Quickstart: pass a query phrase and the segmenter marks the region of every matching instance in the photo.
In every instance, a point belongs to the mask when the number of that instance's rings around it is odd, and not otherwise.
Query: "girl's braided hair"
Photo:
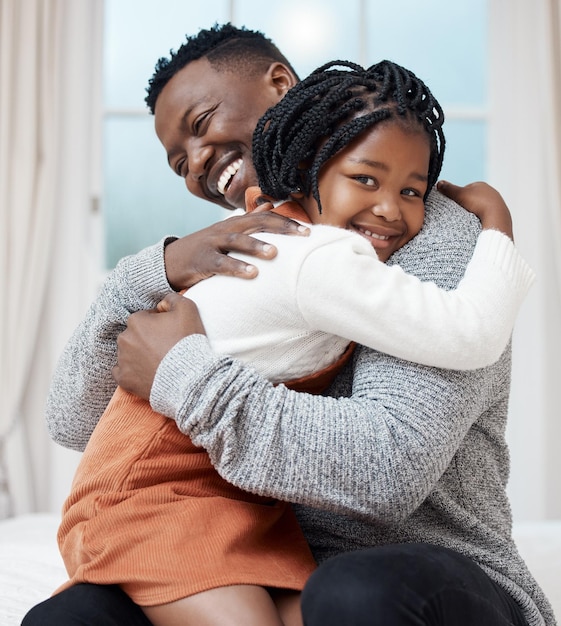
[[[386,120],[395,119],[407,127],[424,129],[430,140],[430,155],[427,194],[438,179],[442,166],[445,143],[442,127],[444,115],[441,107],[426,85],[410,71],[392,62],[384,60],[366,69],[352,62],[334,61],[322,66],[287,92],[281,101],[265,113],[258,123],[253,138],[253,160],[262,192],[277,199],[283,199],[296,190],[301,190],[307,195],[312,193],[321,212],[318,185],[318,176],[323,164],[367,129]]]

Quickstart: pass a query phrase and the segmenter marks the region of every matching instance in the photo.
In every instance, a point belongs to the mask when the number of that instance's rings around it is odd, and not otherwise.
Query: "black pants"
[[[482,569],[471,560],[453,551],[425,544],[396,544],[344,554],[323,563],[309,580],[303,593],[302,602],[305,626],[528,626],[520,609],[511,596],[489,578]]]
[[[343,554],[323,563],[311,577],[303,593],[302,604],[305,626],[527,626],[525,619],[513,599],[496,584],[472,561],[452,551],[424,544],[398,544]],[[151,626],[142,611],[118,587],[81,584],[71,588],[34,607],[23,620],[22,626]]]

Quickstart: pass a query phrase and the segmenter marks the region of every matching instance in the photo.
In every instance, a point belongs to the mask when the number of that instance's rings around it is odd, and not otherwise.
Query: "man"
[[[259,245],[248,241],[244,234],[272,227],[295,231],[295,225],[263,214],[250,223],[239,217],[193,236],[151,248],[120,262],[65,351],[54,379],[48,410],[49,427],[57,442],[82,450],[116,385],[109,372],[116,359],[115,338],[128,321],[128,329],[120,336],[115,378],[122,386],[150,400],[154,409],[174,419],[196,444],[206,448],[219,472],[229,481],[246,490],[296,503],[300,522],[320,566],[302,595],[305,624],[555,624],[549,607],[510,540],[510,515],[505,492],[507,466],[504,430],[508,400],[509,352],[494,366],[473,372],[449,372],[418,366],[362,349],[331,391],[332,397],[310,396],[272,387],[252,371],[226,357],[214,356],[200,333],[201,322],[178,295],[168,295],[168,313],[147,312],[169,291],[185,288],[216,271],[219,250],[259,250]],[[165,147],[171,167],[184,178],[190,191],[224,206],[238,206],[251,177],[251,131],[263,109],[278,101],[297,79],[289,64],[258,45],[250,52],[255,34],[226,27],[204,31],[168,62],[160,62],[147,99],[155,113],[157,134]],[[459,281],[478,232],[474,221],[435,194],[429,200],[425,227],[420,235],[395,256],[406,270],[450,288]],[[54,597],[30,613],[23,624],[147,624],[143,615],[119,589],[81,585]],[[227,273],[253,275],[230,260]],[[233,228],[235,244],[225,245]]]

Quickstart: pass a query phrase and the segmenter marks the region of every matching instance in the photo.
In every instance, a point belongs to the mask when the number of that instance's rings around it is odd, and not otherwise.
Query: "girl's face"
[[[422,130],[406,129],[399,123],[389,121],[380,124],[362,134],[323,166],[318,180],[322,211],[320,215],[316,202],[311,195],[299,200],[312,222],[332,225],[355,231],[368,240],[375,249],[380,260],[384,262],[397,250],[414,237],[421,229],[424,218],[424,197],[427,187],[430,152],[429,138]]]

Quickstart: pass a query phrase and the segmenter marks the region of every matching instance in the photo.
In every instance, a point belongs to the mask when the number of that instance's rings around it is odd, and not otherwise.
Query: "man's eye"
[[[197,115],[193,121],[192,126],[192,131],[195,136],[198,136],[200,133],[205,132],[205,126],[208,126],[215,112],[219,109],[220,103],[211,106],[207,109],[202,111],[199,115]]]
[[[204,126],[208,124],[213,114],[217,107],[214,107],[210,109],[203,112],[194,120],[193,127],[193,134],[197,135],[204,130]]]
[[[203,123],[207,116],[207,113],[205,113],[195,119],[193,126],[193,130],[196,135],[199,133]]]
[[[183,158],[178,161],[175,166],[175,173],[179,176],[184,178],[186,174],[184,174],[183,169],[187,161],[187,159]]]

